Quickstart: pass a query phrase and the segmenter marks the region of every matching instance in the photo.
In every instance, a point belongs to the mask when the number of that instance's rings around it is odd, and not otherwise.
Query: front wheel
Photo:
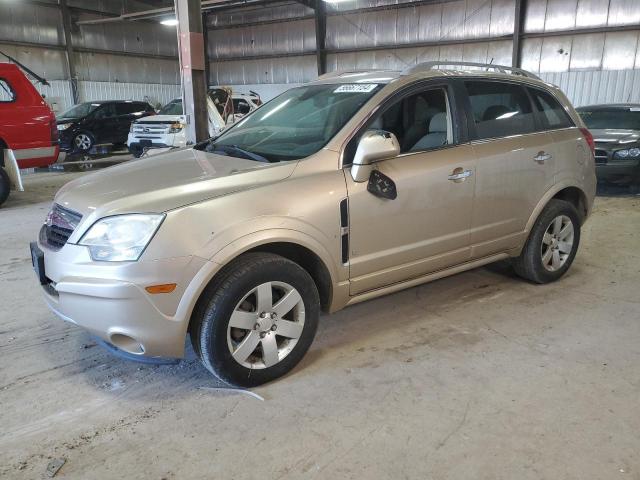
[[[76,151],[89,151],[93,145],[94,141],[93,137],[89,133],[81,132],[76,135],[73,140],[74,148],[75,146]]]
[[[542,284],[554,281],[564,275],[571,265],[574,259],[578,248],[580,237],[580,219],[575,207],[570,203],[562,200],[552,199],[543,210],[536,221],[520,256],[513,260],[514,269],[518,275],[533,282]]]
[[[256,386],[275,379],[287,373],[301,360],[312,343],[317,327],[320,310],[319,295],[315,284],[307,271],[295,263],[278,255],[263,253],[250,253],[241,256],[224,269],[219,276],[205,293],[205,299],[195,317],[191,330],[192,342],[205,367],[215,375],[228,383],[244,387]]]

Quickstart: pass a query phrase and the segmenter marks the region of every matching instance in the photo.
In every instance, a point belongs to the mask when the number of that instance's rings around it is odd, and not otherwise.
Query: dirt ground
[[[571,272],[557,284],[537,286],[518,280],[505,263],[479,269],[361,304],[322,319],[315,343],[304,361],[287,377],[252,391],[264,399],[220,389],[190,351],[188,358],[175,366],[143,365],[112,357],[81,330],[56,318],[45,306],[29,262],[28,243],[35,238],[56,189],[79,173],[30,174],[25,180],[27,192],[13,195],[0,213],[0,479],[43,479],[50,460],[64,459],[55,479],[322,479],[326,478],[383,479],[640,479],[640,198],[598,198],[594,215],[584,228],[581,248]]]

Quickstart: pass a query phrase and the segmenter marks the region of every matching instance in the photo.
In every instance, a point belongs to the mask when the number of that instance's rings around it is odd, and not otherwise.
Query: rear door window
[[[7,81],[3,79],[0,79],[0,103],[6,103],[13,102],[16,98],[15,92]]]
[[[533,100],[535,107],[540,114],[543,129],[556,129],[567,128],[575,125],[569,116],[559,103],[550,93],[534,88],[529,88],[529,91]]]
[[[116,111],[117,115],[129,115],[140,112],[144,112],[144,108],[141,107],[141,104],[137,103],[118,103],[114,106],[116,106]]]
[[[536,131],[535,121],[530,101],[523,87],[517,84],[493,81],[467,81],[465,84],[470,100],[473,120],[475,124],[477,139],[504,137],[514,135],[531,133]]]

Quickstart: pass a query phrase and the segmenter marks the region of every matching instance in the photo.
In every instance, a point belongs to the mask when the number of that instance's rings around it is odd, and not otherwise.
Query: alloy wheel
[[[227,343],[232,356],[238,363],[247,368],[260,369],[271,367],[284,359],[294,348],[303,333],[305,318],[304,303],[300,294],[295,288],[287,283],[274,281],[261,284],[246,294],[235,308],[230,318],[227,330]]]
[[[574,227],[570,218],[565,215],[560,215],[553,219],[547,228],[543,237],[541,249],[543,267],[548,271],[555,272],[564,266],[572,251],[574,240]]]
[[[75,137],[74,142],[76,146],[79,150],[88,150],[91,146],[91,140],[89,136],[85,134],[81,133]]]

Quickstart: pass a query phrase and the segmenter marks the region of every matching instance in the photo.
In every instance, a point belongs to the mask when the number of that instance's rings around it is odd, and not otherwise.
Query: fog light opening
[[[111,335],[110,340],[113,345],[122,350],[131,354],[140,355],[144,354],[144,348],[142,344],[141,344],[133,338],[124,334],[118,333]]]

